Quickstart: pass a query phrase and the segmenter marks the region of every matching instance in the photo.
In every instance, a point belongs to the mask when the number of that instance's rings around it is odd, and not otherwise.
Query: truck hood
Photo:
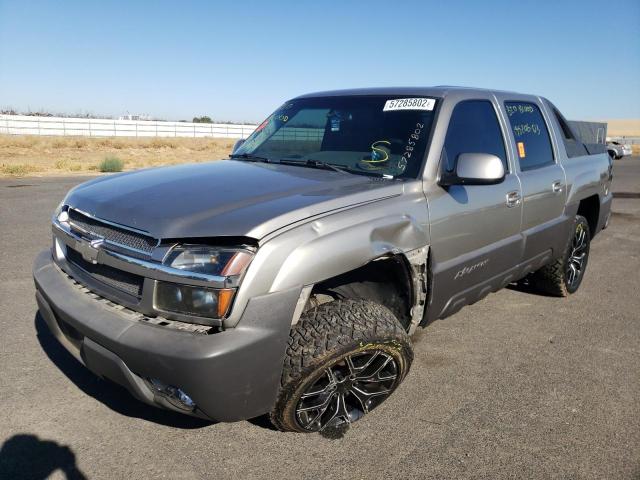
[[[66,204],[98,218],[145,231],[156,238],[173,238],[235,236],[244,236],[259,239],[272,232],[298,221],[334,210],[402,194],[403,182],[294,166],[226,160],[212,162],[151,169],[102,177],[80,185],[70,192],[65,200]]]

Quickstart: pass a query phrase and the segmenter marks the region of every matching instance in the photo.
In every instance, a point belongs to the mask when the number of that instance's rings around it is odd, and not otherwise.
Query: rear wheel
[[[577,215],[575,219],[565,251],[561,258],[535,272],[532,276],[532,280],[535,287],[552,295],[564,297],[577,291],[582,281],[587,266],[590,247],[590,235],[589,224],[584,217]]]
[[[281,430],[304,432],[320,431],[325,429],[345,426],[358,420],[384,402],[393,392],[408,373],[413,357],[412,347],[408,336],[394,315],[385,307],[369,301],[355,300],[336,300],[321,305],[303,315],[298,323],[291,331],[278,399],[271,415],[272,423]]]

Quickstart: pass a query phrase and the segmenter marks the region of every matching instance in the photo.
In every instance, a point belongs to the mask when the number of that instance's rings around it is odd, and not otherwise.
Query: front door
[[[426,192],[428,202],[431,228],[431,269],[433,276],[431,297],[428,313],[429,320],[449,315],[493,289],[515,279],[513,269],[522,259],[521,215],[522,209],[520,184],[517,176],[508,164],[503,131],[498,120],[494,104],[489,100],[466,100],[457,104],[451,115],[441,159],[441,169],[453,171],[458,157],[461,153],[489,153],[501,158],[505,168],[506,176],[503,182],[495,185],[458,185],[446,187],[435,186]]]

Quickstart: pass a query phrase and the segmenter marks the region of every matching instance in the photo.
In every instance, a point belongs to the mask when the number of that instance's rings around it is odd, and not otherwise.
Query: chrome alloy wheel
[[[307,388],[301,396],[296,408],[296,419],[302,428],[312,431],[319,431],[329,427],[336,427],[354,422],[380,404],[392,393],[398,378],[398,365],[392,356],[380,350],[364,351],[349,355],[324,370],[323,374]]]
[[[587,237],[587,233],[583,225],[579,224],[575,232],[572,240],[571,251],[567,263],[566,272],[566,276],[569,286],[573,286],[579,281],[584,269],[588,246]]]

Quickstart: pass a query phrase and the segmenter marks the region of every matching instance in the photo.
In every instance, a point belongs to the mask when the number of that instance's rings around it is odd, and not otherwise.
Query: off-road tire
[[[276,428],[285,431],[306,432],[313,431],[302,427],[297,418],[296,409],[302,395],[326,373],[326,369],[336,365],[350,355],[366,354],[371,351],[379,351],[387,356],[392,356],[397,366],[397,376],[391,389],[391,393],[400,384],[407,374],[413,359],[413,351],[409,337],[396,318],[389,309],[372,301],[344,299],[324,303],[304,313],[297,324],[292,329],[289,338],[278,397],[270,416],[271,421]]]
[[[545,266],[532,274],[531,281],[535,288],[545,293],[555,296],[562,297],[566,297],[578,290],[583,278],[587,267],[591,240],[589,225],[586,219],[582,216],[576,215],[562,256],[552,263]],[[586,254],[580,275],[574,283],[570,283],[567,275],[568,265],[572,252],[572,244],[574,237],[579,230],[585,231],[586,237]]]

